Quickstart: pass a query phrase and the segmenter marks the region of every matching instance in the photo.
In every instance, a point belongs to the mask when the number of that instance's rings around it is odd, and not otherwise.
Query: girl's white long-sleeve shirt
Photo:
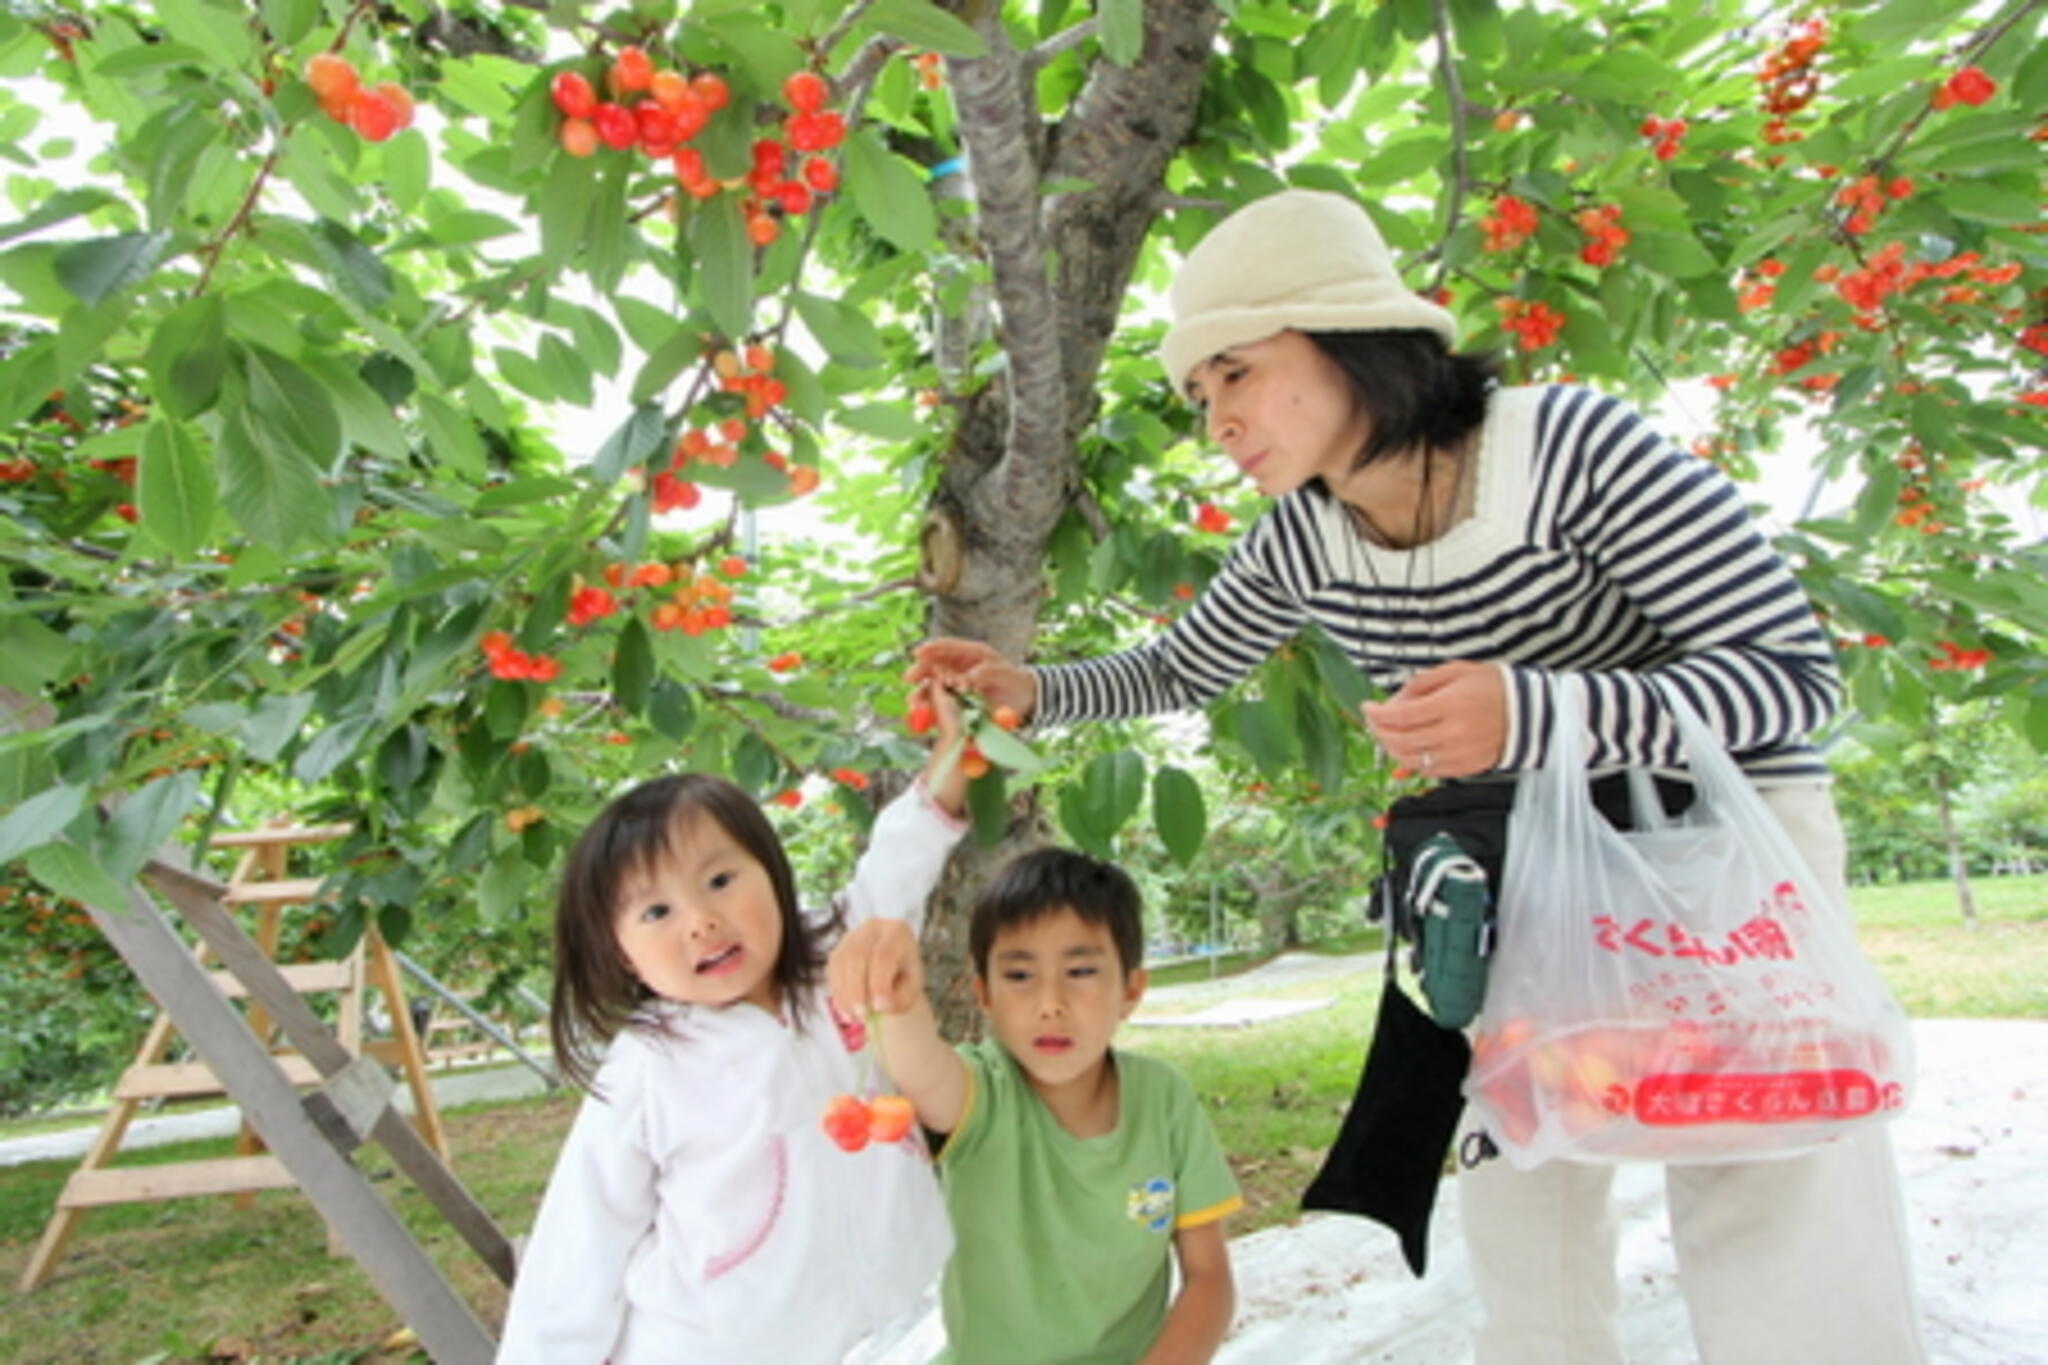
[[[671,1362],[797,1365],[838,1361],[858,1339],[913,1307],[950,1255],[952,1239],[927,1150],[916,1130],[897,1143],[844,1153],[824,1133],[820,1119],[831,1096],[859,1090],[866,1064],[832,1019],[821,989],[803,1003],[800,1027],[751,1005],[714,1008],[663,1005],[650,1025],[630,1027],[615,1038],[565,1142],[518,1270],[498,1359],[518,1365]],[[847,927],[879,915],[921,924],[924,905],[963,826],[938,809],[920,786],[884,808],[840,906]]]

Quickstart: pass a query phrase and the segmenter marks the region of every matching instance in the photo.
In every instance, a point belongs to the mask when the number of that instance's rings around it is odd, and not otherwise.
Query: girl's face
[[[783,941],[782,915],[767,868],[740,845],[714,817],[699,812],[673,834],[671,850],[623,878],[613,922],[618,947],[632,973],[655,994],[677,1003],[724,1006],[746,1001],[774,1013],[779,1003],[774,971]]]
[[[1196,366],[1185,383],[1189,399],[1204,410],[1209,435],[1264,494],[1277,499],[1319,476],[1333,489],[1341,487],[1370,430],[1369,420],[1356,402],[1348,380],[1336,363],[1302,333],[1287,330],[1254,343],[1231,347]]]

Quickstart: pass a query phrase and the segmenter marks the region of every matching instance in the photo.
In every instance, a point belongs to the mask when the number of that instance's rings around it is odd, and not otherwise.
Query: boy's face
[[[975,978],[976,995],[999,1040],[1040,1090],[1091,1078],[1102,1063],[1116,1029],[1142,998],[1146,975],[1142,969],[1126,973],[1107,925],[1087,923],[1070,908],[1058,907],[1028,923],[999,931],[990,946],[985,976]]]

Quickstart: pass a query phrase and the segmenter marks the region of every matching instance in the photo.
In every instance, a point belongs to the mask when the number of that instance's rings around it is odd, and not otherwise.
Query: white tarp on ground
[[[1913,1107],[1892,1124],[1908,1201],[1931,1359],[1942,1365],[2014,1365],[2048,1360],[2048,1104],[2048,1022],[1922,1021],[1915,1023],[1920,1087]],[[1440,1194],[1426,1280],[1412,1279],[1389,1231],[1363,1220],[1319,1214],[1232,1241],[1239,1295],[1237,1322],[1218,1360],[1223,1365],[1450,1365],[1470,1359],[1469,1338],[1479,1312],[1456,1224],[1457,1182],[1450,1180]],[[1659,1168],[1623,1167],[1616,1180],[1624,1342],[1633,1365],[1678,1365],[1695,1360],[1665,1221]],[[935,1320],[926,1320],[883,1357],[885,1365],[926,1361],[944,1338]]]
[[[1919,1087],[1914,1106],[1892,1124],[1910,1212],[1931,1355],[1939,1365],[2012,1365],[2048,1361],[2048,1103],[2048,1021],[1916,1021]],[[1319,1214],[1232,1241],[1239,1292],[1238,1322],[1219,1359],[1224,1365],[1332,1365],[1354,1362],[1424,1365],[1464,1361],[1477,1307],[1456,1224],[1457,1182],[1451,1179],[1441,1192],[1426,1281],[1410,1277],[1389,1231],[1363,1220]],[[1655,1168],[1623,1168],[1617,1180],[1624,1335],[1634,1365],[1681,1365],[1693,1358]],[[1189,1003],[1360,968],[1360,961],[1289,955],[1244,977],[1153,992]],[[93,1133],[88,1129],[0,1145],[0,1161],[77,1156]],[[942,1337],[934,1315],[870,1361],[895,1365],[927,1361]],[[515,1092],[532,1089],[530,1073],[514,1067],[493,1073]],[[180,1117],[232,1132],[234,1110]],[[437,1090],[466,1091],[484,1077],[436,1076]],[[144,1141],[199,1135],[168,1130]],[[443,1102],[483,1095],[450,1093]]]

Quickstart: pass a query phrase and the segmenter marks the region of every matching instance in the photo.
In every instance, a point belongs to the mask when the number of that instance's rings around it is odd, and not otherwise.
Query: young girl
[[[824,952],[841,929],[881,915],[916,923],[962,825],[963,777],[936,757],[919,783],[880,813],[851,884],[827,918],[800,913],[786,853],[758,805],[730,782],[694,773],[645,782],[609,805],[572,849],[558,898],[552,1030],[559,1064],[589,1091],[561,1153],[518,1270],[498,1359],[502,1362],[836,1362],[865,1334],[912,1309],[952,1250],[946,1215],[919,1134],[843,1152],[820,1124],[830,1098],[871,1083],[857,1023],[834,1025],[823,983]],[[927,692],[939,720],[934,756],[947,754],[960,727],[956,706],[936,686]]]

